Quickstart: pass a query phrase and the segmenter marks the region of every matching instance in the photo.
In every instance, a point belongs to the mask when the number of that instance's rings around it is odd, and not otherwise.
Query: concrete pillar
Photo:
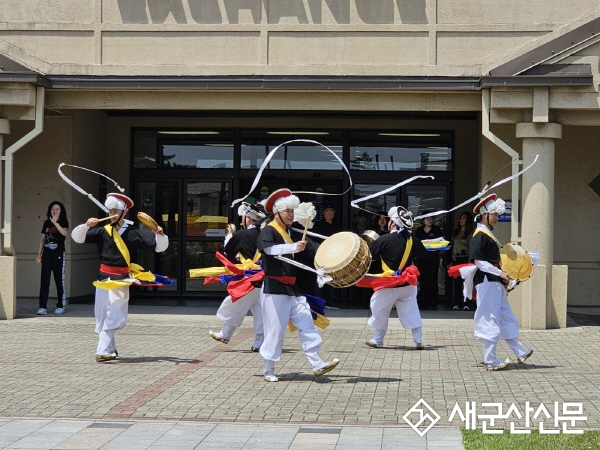
[[[566,323],[566,305],[556,305],[553,292],[562,292],[560,287],[552,288],[554,234],[554,190],[555,140],[562,138],[562,125],[553,123],[518,123],[516,129],[516,137],[523,139],[522,156],[524,166],[528,165],[539,155],[537,163],[522,176],[522,214],[521,227],[522,245],[526,250],[540,252],[540,266],[529,289],[523,289],[522,307],[529,310],[530,323],[522,323],[523,326],[535,329],[545,329],[550,326],[555,327],[559,323]],[[562,314],[564,309],[564,321],[550,311]],[[561,276],[556,280],[562,282],[567,278],[561,271]],[[545,280],[540,279],[543,272]],[[563,302],[558,297],[557,302]],[[545,298],[545,302],[539,300]]]
[[[2,233],[0,233],[0,320],[14,319],[16,316],[16,258],[12,256],[3,256],[3,250],[4,246],[3,243]],[[4,156],[4,135],[10,133],[10,124],[8,120],[4,119],[0,119],[0,156]],[[0,229],[3,225],[3,206],[2,202],[3,198],[3,176],[4,164],[0,162]]]

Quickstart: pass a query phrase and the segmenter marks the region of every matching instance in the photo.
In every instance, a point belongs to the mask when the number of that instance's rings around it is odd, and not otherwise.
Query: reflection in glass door
[[[416,216],[429,212],[448,209],[448,187],[444,185],[435,184],[425,185],[412,184],[404,186],[405,192],[404,198],[407,199],[408,209]],[[446,233],[448,232],[447,223],[448,218],[447,214],[442,214],[434,217],[434,224],[440,228]]]
[[[186,220],[184,232],[185,236],[185,271],[186,281],[185,288],[186,292],[225,292],[225,286],[219,283],[215,283],[204,286],[204,278],[189,278],[189,269],[203,268],[217,266],[222,266],[215,256],[216,251],[222,252],[226,226],[229,220],[230,186],[230,182],[225,181],[221,182],[186,182],[185,207]]]
[[[137,257],[132,256],[132,260],[151,272],[167,276],[177,282],[179,277],[179,259],[178,255],[179,233],[178,229],[179,183],[174,181],[164,182],[138,182],[136,192],[135,205],[136,211],[144,212],[155,219],[169,237],[169,248],[164,252],[160,253],[144,250],[137,250]],[[160,290],[168,292],[178,291],[178,285],[168,287],[161,287]],[[143,287],[143,291],[156,290],[157,288]]]

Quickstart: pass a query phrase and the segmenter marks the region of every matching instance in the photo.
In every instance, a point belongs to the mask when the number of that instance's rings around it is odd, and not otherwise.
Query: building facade
[[[495,182],[521,169],[539,155],[538,163],[519,180],[499,187],[496,192],[514,205],[512,222],[498,223],[497,236],[540,252],[543,260],[531,279],[510,296],[523,327],[544,328],[566,326],[566,305],[600,305],[599,236],[591,231],[600,218],[600,158],[596,144],[600,137],[600,110],[598,87],[600,3],[590,0],[451,0],[135,0],[64,0],[55,4],[33,0],[0,0],[0,149],[2,157],[2,241],[0,261],[1,317],[13,318],[17,297],[37,297],[39,273],[35,263],[40,225],[47,205],[56,198],[65,204],[72,227],[99,213],[94,204],[59,178],[56,167],[62,162],[103,172],[127,188],[138,208],[156,217],[172,239],[169,251],[161,256],[137,255],[145,266],[178,279],[176,289],[139,294],[189,300],[219,297],[221,286],[209,289],[186,275],[188,269],[213,264],[226,222],[238,220],[229,203],[246,194],[267,151],[284,142],[299,138],[317,141],[331,148],[348,166],[354,185],[344,197],[306,196],[307,200],[335,205],[340,226],[351,230],[355,214],[349,201],[414,175],[432,175],[434,179],[412,183],[368,206],[372,210],[383,210],[397,202],[417,211],[455,206],[480,191],[488,180]],[[272,161],[252,196],[257,199],[282,186],[303,191],[343,192],[350,187],[347,175],[320,146],[298,142],[286,145]],[[67,244],[67,293],[72,300],[90,297],[98,261],[93,248]],[[94,175],[68,168],[65,172],[86,191],[99,198],[112,189]],[[462,212],[473,204],[438,220],[448,234]]]

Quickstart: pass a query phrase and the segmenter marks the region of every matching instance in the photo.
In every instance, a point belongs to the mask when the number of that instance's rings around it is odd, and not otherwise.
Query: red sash
[[[103,264],[100,264],[100,272],[105,273],[111,275],[125,275],[129,273],[129,267],[123,267],[111,266]]]
[[[386,288],[393,288],[408,283],[409,285],[416,286],[417,284],[418,277],[420,273],[417,267],[412,264],[404,269],[400,275],[387,276],[374,278],[368,277],[363,278],[355,285],[358,287],[371,288],[376,291]]]

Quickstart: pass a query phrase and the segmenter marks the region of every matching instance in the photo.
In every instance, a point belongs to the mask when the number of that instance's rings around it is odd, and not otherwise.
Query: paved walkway
[[[543,403],[554,418],[554,402],[562,409],[565,402],[581,403],[586,419],[569,428],[599,429],[600,309],[571,308],[570,327],[560,330],[522,332],[523,343],[536,349],[532,359],[507,371],[490,373],[481,366],[481,347],[472,337],[472,313],[448,311],[423,312],[425,351],[416,351],[410,337],[395,319],[391,321],[384,349],[369,349],[362,342],[370,336],[366,310],[327,310],[333,324],[323,332],[324,341],[320,352],[323,359],[340,358],[340,366],[326,376],[315,380],[295,334],[287,334],[282,360],[276,366],[279,383],[265,383],[262,378],[262,358],[249,350],[252,343],[251,316],[247,319],[227,346],[210,339],[208,329],[218,329],[220,323],[214,316],[217,303],[200,307],[131,306],[129,325],[116,336],[121,359],[100,365],[94,361],[93,307],[89,305],[69,305],[65,316],[34,316],[37,304],[20,300],[18,320],[0,322],[0,448],[108,449],[113,448],[235,448],[329,449],[462,448],[458,426],[464,425],[457,413],[448,421],[457,403],[464,412],[466,401],[475,404],[478,414],[490,414],[495,409],[481,405],[487,402],[503,403],[504,414],[512,403],[523,416],[494,421],[496,426],[525,426],[526,401],[536,409]],[[421,413],[441,418],[422,438],[402,418],[406,416],[417,423]],[[508,356],[509,348],[501,343],[498,354]],[[545,427],[554,427],[553,419],[542,419]],[[422,434],[430,421],[426,418],[419,430]],[[410,410],[422,399],[432,411],[422,404]],[[482,420],[490,420],[477,418],[477,428],[482,428]]]

